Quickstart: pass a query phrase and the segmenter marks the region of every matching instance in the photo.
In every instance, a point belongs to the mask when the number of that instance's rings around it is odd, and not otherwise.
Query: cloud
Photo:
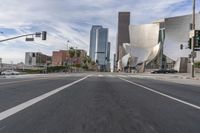
[[[191,13],[191,0],[125,0],[121,1],[113,0],[79,0],[81,1],[73,0],[36,0],[32,1],[26,0],[1,0],[0,7],[0,32],[3,27],[5,33],[0,35],[0,39],[15,35],[19,35],[29,33],[33,33],[37,31],[41,31],[45,30],[48,31],[48,41],[42,41],[38,38],[35,42],[29,43],[24,41],[24,39],[15,40],[0,44],[0,57],[3,57],[3,62],[10,62],[11,59],[16,63],[20,61],[24,61],[24,51],[40,51],[44,53],[51,54],[51,51],[56,50],[63,49],[67,49],[67,40],[70,40],[70,45],[76,47],[84,49],[88,51],[89,43],[89,32],[92,25],[97,24],[103,25],[104,27],[109,28],[109,39],[112,45],[112,49],[111,54],[115,52],[116,43],[117,25],[117,17],[119,11],[131,11],[132,15],[132,23],[137,24],[145,23],[149,23],[155,20],[162,18]],[[14,31],[12,34],[8,32],[9,30],[4,29],[10,29]],[[10,55],[10,49],[14,50]],[[200,6],[199,1],[197,4],[199,8]],[[18,57],[16,61],[16,56]]]

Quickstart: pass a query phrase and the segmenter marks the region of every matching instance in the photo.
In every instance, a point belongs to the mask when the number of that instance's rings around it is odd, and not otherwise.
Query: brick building
[[[65,50],[61,50],[59,51],[53,51],[52,62],[52,66],[61,66],[65,65],[66,60],[70,59],[69,58],[69,51]]]

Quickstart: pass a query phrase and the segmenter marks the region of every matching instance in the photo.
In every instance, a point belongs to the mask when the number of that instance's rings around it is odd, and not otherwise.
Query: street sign
[[[34,41],[34,38],[26,38],[26,41]]]
[[[200,48],[195,48],[194,51],[200,51]]]
[[[195,35],[195,31],[193,30],[192,29],[189,33],[189,38],[193,38]]]

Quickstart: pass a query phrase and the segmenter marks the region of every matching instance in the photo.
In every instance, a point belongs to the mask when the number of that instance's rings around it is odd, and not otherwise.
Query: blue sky
[[[1,0],[0,7],[0,39],[28,33],[32,33],[45,30],[48,31],[48,41],[42,41],[38,38],[33,42],[25,42],[24,38],[6,42],[0,44],[0,57],[3,58],[3,62],[9,63],[12,61],[15,63],[24,62],[25,51],[37,51],[42,52],[46,54],[51,55],[53,50],[66,49],[67,47],[67,40],[70,40],[70,46],[78,47],[84,49],[88,51],[89,47],[89,34],[91,26],[98,24],[104,26],[105,28],[109,28],[109,41],[111,42],[112,48],[111,55],[115,52],[116,43],[117,25],[117,17],[119,11],[131,11],[131,24],[139,24],[150,23],[153,21],[168,17],[180,15],[190,14],[192,7],[192,0],[31,0]],[[197,0],[197,11],[200,11],[200,0]]]

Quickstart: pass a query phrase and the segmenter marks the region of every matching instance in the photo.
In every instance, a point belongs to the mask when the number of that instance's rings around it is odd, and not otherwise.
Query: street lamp
[[[196,0],[193,0],[193,12],[192,19],[193,23],[192,24],[192,30],[195,31],[195,10]],[[194,72],[194,58],[196,57],[192,56],[191,67],[192,78],[193,77],[195,77]],[[192,50],[192,54],[196,51],[194,51],[195,37],[193,37],[192,40],[192,45],[191,43]]]
[[[69,50],[69,45],[70,41],[68,39],[67,44],[67,50]]]

